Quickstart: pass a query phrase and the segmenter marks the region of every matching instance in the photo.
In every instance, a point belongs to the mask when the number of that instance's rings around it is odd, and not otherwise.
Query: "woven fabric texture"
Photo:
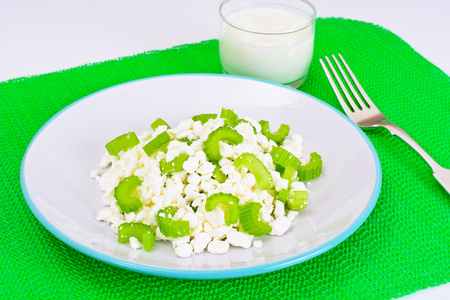
[[[145,77],[179,73],[221,73],[217,39],[158,51],[154,51],[37,76],[15,79],[0,83],[1,140],[0,173],[1,182],[0,221],[3,232],[0,236],[0,297],[8,299],[273,299],[390,299],[409,294],[421,289],[450,282],[450,197],[434,178],[430,169],[420,156],[401,140],[382,129],[366,132],[379,154],[383,172],[382,190],[376,206],[367,220],[352,236],[326,253],[298,265],[263,275],[225,280],[206,280],[202,281],[171,279],[136,273],[108,265],[79,253],[56,238],[39,223],[28,207],[22,194],[20,183],[20,164],[28,143],[41,126],[56,113],[69,104],[89,94],[113,85]],[[331,18],[317,20],[315,54],[308,79],[300,89],[325,101],[342,111],[317,59],[338,52],[345,57],[372,99],[387,116],[404,129],[434,158],[445,167],[450,168],[450,78],[416,52],[398,36],[378,26],[357,21]]]

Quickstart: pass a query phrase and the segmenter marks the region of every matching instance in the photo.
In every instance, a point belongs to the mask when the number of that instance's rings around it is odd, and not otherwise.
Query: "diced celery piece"
[[[254,202],[250,202],[241,207],[240,218],[240,223],[242,227],[245,232],[251,235],[257,236],[261,236],[270,233],[272,229],[271,226],[260,220],[259,215],[259,211],[262,207],[261,203]]]
[[[237,125],[238,117],[234,112],[233,110],[222,108],[220,116],[221,118],[225,119],[225,126],[235,127]]]
[[[105,146],[110,155],[118,155],[121,151],[125,151],[139,144],[140,141],[134,132],[130,132],[128,133],[127,133],[117,137],[111,141],[106,144]]]
[[[221,193],[213,194],[206,199],[205,208],[207,212],[211,212],[213,210],[219,205],[225,206],[224,212],[225,216],[225,221],[226,225],[230,226],[232,224],[236,224],[239,219],[240,206],[239,205],[239,199],[231,194]]]
[[[272,157],[274,163],[284,168],[289,167],[291,167],[295,169],[298,169],[301,164],[300,160],[293,154],[281,147],[272,147],[270,154]]]
[[[217,114],[211,113],[205,113],[207,114],[202,114],[194,116],[192,118],[193,121],[199,121],[203,124],[202,125],[204,124],[211,119],[215,119],[217,118]]]
[[[157,152],[159,150],[166,144],[171,140],[169,134],[165,131],[164,131],[150,141],[145,145],[144,144],[143,149],[148,156],[150,156]]]
[[[167,129],[170,129],[170,127],[163,119],[159,118],[158,118],[151,124],[151,128],[154,130],[160,126],[164,126],[163,125],[167,126]]]
[[[167,162],[165,158],[160,161],[160,170],[162,174],[166,174],[169,175],[174,173],[177,172],[183,171],[183,166],[184,162],[188,160],[189,156],[188,154],[180,154],[180,155],[176,157],[172,160],[168,162]]]
[[[308,181],[316,178],[320,176],[321,175],[322,167],[322,160],[320,155],[319,155],[315,152],[314,152],[310,154],[310,160],[307,164],[298,166],[298,173],[299,181]]]
[[[287,201],[287,205],[289,209],[294,210],[298,210],[305,209],[307,205],[308,201],[308,195],[309,195],[308,191],[304,190],[300,191],[290,191],[290,195]]]
[[[133,175],[128,177],[124,179],[115,187],[114,192],[114,196],[120,208],[126,213],[135,212],[139,210],[143,205],[139,198],[135,196],[137,188],[143,183],[137,176]]]
[[[286,203],[288,200],[290,195],[290,191],[287,189],[284,188],[279,191],[277,199],[283,202],[284,203]]]
[[[275,143],[279,144],[288,136],[290,129],[289,125],[281,124],[279,128],[276,132],[273,132],[273,134],[270,130],[270,126],[268,121],[262,120],[258,123],[261,125],[261,133],[264,135],[269,139],[274,141]]]
[[[213,170],[213,175],[214,179],[215,179],[220,183],[224,183],[228,177],[222,172],[221,168],[217,162],[214,162],[215,168],[214,172]]]
[[[129,222],[131,223],[122,223],[118,228],[118,237],[119,243],[125,243],[129,241],[130,237],[134,237],[138,239],[138,241],[142,243],[144,247],[144,250],[149,251],[154,247],[154,232],[150,225],[145,224],[141,223]]]
[[[210,161],[219,161],[222,157],[220,153],[220,149],[219,142],[227,142],[235,145],[241,143],[243,140],[243,136],[233,129],[229,127],[220,127],[215,130],[209,134],[203,145],[203,150],[207,156]]]
[[[296,171],[295,168],[288,166],[290,167],[286,167],[283,172],[281,177],[289,181],[289,186],[292,181],[294,177]]]
[[[175,213],[175,209],[172,205],[167,207],[159,211],[157,217],[157,222],[160,230],[162,234],[167,237],[171,237],[176,238],[188,235],[190,234],[190,230],[189,221],[179,220],[173,220],[172,218]],[[164,217],[160,216],[160,214],[164,214]]]
[[[254,154],[250,153],[243,153],[235,159],[234,164],[235,168],[245,167],[255,176],[256,182],[259,189],[263,190],[269,187],[273,183],[272,177],[270,173],[264,165]]]

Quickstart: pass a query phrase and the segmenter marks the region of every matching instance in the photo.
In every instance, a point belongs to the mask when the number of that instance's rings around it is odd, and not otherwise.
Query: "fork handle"
[[[379,125],[389,130],[392,135],[396,135],[402,139],[421,155],[428,164],[429,164],[433,171],[433,175],[444,188],[450,193],[450,169],[446,169],[441,166],[426,152],[421,148],[419,144],[415,141],[402,129],[398,126],[391,122],[387,122]]]

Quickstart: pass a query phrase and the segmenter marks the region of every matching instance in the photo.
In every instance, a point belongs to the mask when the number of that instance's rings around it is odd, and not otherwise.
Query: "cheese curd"
[[[104,192],[103,203],[106,207],[98,212],[97,220],[109,223],[113,231],[117,233],[119,225],[125,222],[139,222],[153,226],[155,233],[155,240],[171,241],[175,254],[180,257],[186,257],[206,251],[215,254],[227,253],[230,246],[245,248],[254,247],[261,248],[263,243],[245,232],[239,224],[226,225],[224,210],[219,206],[208,213],[205,208],[206,198],[213,194],[220,193],[231,194],[239,199],[239,205],[251,202],[261,203],[260,218],[272,227],[271,235],[282,235],[288,231],[298,212],[291,211],[266,190],[259,190],[255,176],[245,168],[236,169],[233,164],[234,159],[245,152],[253,154],[263,163],[271,175],[273,182],[269,189],[278,192],[282,189],[306,190],[304,183],[296,181],[291,183],[278,172],[270,154],[271,148],[278,145],[261,133],[259,123],[250,119],[237,125],[233,128],[243,136],[243,142],[236,145],[220,141],[219,146],[222,159],[218,161],[218,165],[227,178],[222,184],[213,177],[216,165],[207,160],[207,156],[203,150],[203,144],[211,132],[224,125],[224,118],[215,118],[203,123],[190,119],[184,120],[174,128],[160,126],[139,136],[140,144],[115,156],[105,154],[100,163],[103,173],[95,169],[90,175],[97,180],[100,189]],[[143,207],[137,212],[125,213],[121,210],[114,197],[114,189],[125,177],[137,175],[143,181],[138,190]],[[158,211],[168,206],[175,206],[176,212],[171,219],[189,221],[190,235],[179,238],[165,237],[158,225]],[[165,130],[172,140],[168,143],[166,153],[160,151],[149,157],[141,148]],[[186,154],[190,156],[183,164],[183,171],[171,175],[161,174],[159,165],[161,160],[171,161],[181,154]],[[297,134],[290,134],[280,146],[302,159],[302,138]],[[136,238],[130,238],[130,244],[133,249],[143,248]],[[189,145],[184,139],[190,139]]]

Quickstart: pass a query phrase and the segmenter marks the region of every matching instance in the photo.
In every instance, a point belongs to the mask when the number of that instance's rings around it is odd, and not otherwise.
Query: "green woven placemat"
[[[184,73],[221,73],[217,39],[196,44],[186,45],[162,51],[154,51],[48,74],[12,80],[0,83],[1,139],[1,200],[0,219],[2,231],[0,235],[0,297],[12,299],[141,299],[179,298],[190,299],[242,299],[303,299],[390,299],[450,281],[450,197],[434,179],[428,166],[410,147],[383,129],[366,132],[379,154],[383,171],[383,185],[377,205],[367,220],[350,238],[324,254],[301,264],[271,273],[245,278],[211,281],[200,281],[169,279],[136,273],[108,265],[81,254],[58,240],[41,225],[28,208],[21,191],[19,180],[20,163],[27,146],[33,136],[46,121],[65,106],[91,93],[116,84],[140,78],[165,74]],[[301,89],[341,109],[318,63],[318,58],[337,52],[342,53],[354,70],[366,90],[382,111],[408,132],[442,165],[450,168],[450,78],[418,54],[397,36],[380,27],[357,21],[338,19],[319,19],[317,23],[315,53],[309,77]]]

